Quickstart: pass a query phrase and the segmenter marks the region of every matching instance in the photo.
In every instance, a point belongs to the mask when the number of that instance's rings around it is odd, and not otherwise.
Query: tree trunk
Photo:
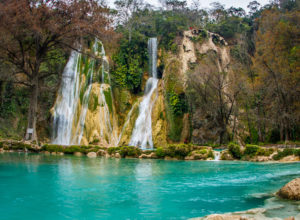
[[[39,86],[38,77],[34,77],[36,78],[33,81],[33,85],[31,88],[30,103],[28,111],[28,122],[25,139],[27,140],[34,141],[38,142],[36,130],[37,114],[37,109]]]

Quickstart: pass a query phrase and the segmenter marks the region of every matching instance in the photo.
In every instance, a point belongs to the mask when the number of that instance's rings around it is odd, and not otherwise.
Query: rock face
[[[281,198],[293,200],[300,200],[300,178],[297,178],[288,183],[280,189],[277,193],[277,195],[281,197]]]

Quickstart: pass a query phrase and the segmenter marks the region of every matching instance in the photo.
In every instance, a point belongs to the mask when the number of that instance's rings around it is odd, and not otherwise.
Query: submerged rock
[[[119,153],[115,153],[114,157],[117,158],[121,158],[121,155]]]
[[[80,152],[74,152],[74,156],[81,156],[84,155]]]
[[[300,200],[300,178],[297,178],[288,183],[280,189],[277,193],[278,196],[285,199],[296,200]]]
[[[97,153],[95,152],[89,152],[87,155],[87,157],[92,158],[96,158],[97,157]]]
[[[157,157],[155,153],[153,152],[149,154],[141,154],[139,157],[139,159],[156,159]]]

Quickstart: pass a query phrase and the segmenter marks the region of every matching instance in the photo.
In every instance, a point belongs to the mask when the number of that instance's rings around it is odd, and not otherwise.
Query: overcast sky
[[[220,3],[225,5],[225,8],[228,8],[232,6],[237,7],[241,7],[247,10],[247,6],[249,2],[254,1],[252,0],[214,0],[198,0],[200,3],[201,8],[208,8],[210,7],[210,3],[215,2],[220,2]],[[159,6],[159,0],[144,0],[152,5]],[[262,5],[264,5],[269,3],[269,0],[256,0]],[[111,7],[113,4],[114,0],[107,0],[107,1]],[[187,0],[188,3],[190,3],[194,0]]]

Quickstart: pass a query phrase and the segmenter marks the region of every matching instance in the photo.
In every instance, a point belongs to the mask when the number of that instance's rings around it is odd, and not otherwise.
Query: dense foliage
[[[276,0],[264,6],[255,1],[248,3],[249,14],[244,9],[235,7],[225,8],[221,3],[213,3],[208,10],[201,9],[198,5],[188,5],[186,1],[170,0],[161,1],[162,7],[156,8],[139,0],[119,0],[115,2],[116,7],[108,17],[114,19],[114,32],[108,32],[111,36],[117,33],[119,37],[117,42],[107,43],[112,63],[111,72],[113,91],[117,87],[119,94],[140,95],[142,91],[148,71],[147,39],[156,36],[159,42],[159,77],[163,78],[165,85],[166,119],[168,123],[168,137],[170,142],[180,142],[183,128],[183,119],[186,114],[190,124],[190,136],[193,128],[202,126],[204,122],[209,122],[208,129],[216,128],[216,136],[208,141],[220,144],[236,141],[238,137],[247,144],[257,144],[261,142],[275,143],[281,141],[300,140],[300,113],[299,109],[300,97],[300,56],[299,1],[291,0]],[[33,2],[27,7],[21,8],[24,15],[17,14],[14,20],[12,14],[20,9],[1,0],[0,23],[1,40],[0,89],[0,121],[11,125],[11,119],[28,113],[27,121],[37,120],[38,127],[42,124],[49,126],[51,108],[59,83],[59,79],[69,51],[75,41],[83,41],[95,36],[106,38],[111,22],[108,18],[102,16],[109,12],[99,4],[94,10],[88,2],[96,5],[96,1],[76,1],[70,5],[65,5],[64,1],[54,1],[53,9],[48,1],[39,1],[40,5]],[[166,58],[178,58],[183,32],[190,29],[200,29],[204,32],[196,38],[190,39],[195,43],[202,44],[207,38],[209,32],[214,32],[225,38],[228,43],[230,54],[232,74],[217,69],[218,63],[209,61],[219,59],[212,50],[203,55],[197,54],[197,64],[191,64],[186,85],[181,85],[183,80],[173,74],[180,71],[175,61],[167,67]],[[248,145],[243,153],[248,156],[270,154],[255,146]],[[13,126],[22,137],[26,129],[26,116]],[[243,156],[237,145],[230,144],[228,149],[237,160]],[[120,115],[131,106],[131,100],[126,102],[126,108],[118,108]],[[170,151],[182,156],[186,154],[176,147]],[[168,152],[158,149],[157,154],[167,156]],[[26,5],[28,1],[16,1],[20,7]],[[131,148],[124,148],[124,155],[131,154]],[[1,136],[14,136],[7,132],[0,132]],[[212,42],[221,47],[220,42],[214,38]],[[187,137],[185,142],[194,141],[191,137]],[[34,113],[39,113],[37,118],[33,117]],[[46,137],[50,133],[44,131]],[[57,27],[53,23],[62,25]]]

